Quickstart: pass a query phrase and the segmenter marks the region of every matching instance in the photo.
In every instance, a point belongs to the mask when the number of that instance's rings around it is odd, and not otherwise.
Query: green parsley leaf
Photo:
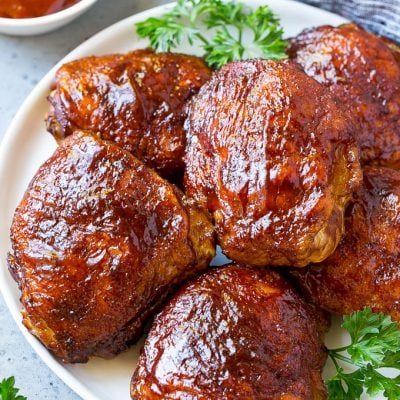
[[[400,371],[400,352],[388,352],[382,361],[382,367],[389,368],[399,369]]]
[[[137,33],[142,37],[149,37],[151,47],[160,52],[166,52],[178,46],[183,41],[185,37],[190,41],[193,41],[196,30],[175,21],[171,16],[162,20],[155,18],[150,18],[137,26]]]
[[[220,1],[215,1],[215,7],[210,10],[210,14],[206,20],[206,24],[207,28],[217,28],[222,26],[222,24],[227,25],[231,25],[235,27],[240,30],[246,22],[246,20],[251,12],[251,9],[242,3],[237,3],[233,1],[225,3],[223,3]]]
[[[337,400],[341,399],[348,400],[358,400],[364,391],[372,396],[382,393],[389,400],[400,400],[400,375],[394,378],[390,378],[382,374],[380,368],[392,368],[400,370],[400,329],[397,323],[392,321],[390,317],[381,313],[377,314],[372,312],[371,308],[366,308],[362,311],[356,312],[349,316],[345,316],[342,327],[346,329],[350,335],[351,343],[347,346],[337,349],[329,349],[328,354],[335,366],[337,371],[333,377],[326,381],[330,399]],[[339,362],[351,364],[358,368],[354,372],[345,373]]]
[[[382,392],[386,398],[396,400],[400,399],[400,377],[394,378],[388,378],[383,375],[377,371],[369,364],[365,369],[364,376],[365,374],[365,386],[369,395],[374,396]]]
[[[348,350],[354,363],[363,362],[370,362],[375,366],[381,365],[386,353],[399,351],[400,337],[400,331],[396,322],[392,322],[391,317],[380,314],[374,314],[369,307],[362,311],[355,313],[348,317],[344,317],[343,328],[347,329],[352,339],[352,343]]]
[[[195,23],[197,19],[201,18],[201,16],[213,10],[213,5],[214,1],[192,0],[178,0],[176,5],[169,14],[176,17],[181,18],[187,18],[191,23]]]
[[[283,33],[279,19],[268,6],[263,6],[254,11],[243,3],[232,1],[224,2],[220,0],[179,0],[171,10],[159,18],[152,17],[135,25],[137,32],[140,37],[149,39],[151,47],[158,51],[170,51],[177,47],[186,40],[191,44],[197,43],[204,51],[204,57],[210,66],[218,68],[231,61],[255,58],[281,59],[286,58],[285,50],[288,43],[282,39]],[[201,32],[201,27],[206,27],[210,33],[210,40],[203,36]]]
[[[360,398],[360,397],[363,392],[363,378],[362,374],[360,370],[347,374],[343,372],[343,369],[339,368],[335,376],[327,382],[327,386],[330,400],[352,400]]]
[[[265,58],[272,59],[282,59],[281,55],[284,54],[287,44],[286,42],[282,40],[283,30],[279,25],[279,21],[268,7],[264,6],[257,9],[254,13],[249,16],[249,27],[253,30],[254,36],[254,45],[260,49]]]
[[[14,387],[15,383],[15,379],[14,377],[10,377],[6,379],[3,379],[0,383],[0,400],[27,400],[27,398],[23,396],[19,395],[18,396],[19,389],[18,389]]]

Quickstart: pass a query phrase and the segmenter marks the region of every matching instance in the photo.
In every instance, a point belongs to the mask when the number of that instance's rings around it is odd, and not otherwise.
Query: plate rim
[[[44,75],[22,103],[8,127],[0,143],[0,184],[4,181],[6,162],[10,150],[18,139],[14,137],[14,133],[17,132],[29,110],[33,107],[37,100],[39,93],[43,91],[50,86],[56,71],[62,64],[81,56],[80,52],[87,52],[86,47],[92,47],[101,40],[106,39],[114,32],[128,24],[132,24],[132,41],[134,44],[134,32],[133,27],[135,23],[165,11],[173,7],[176,3],[172,2],[151,8],[129,16],[107,27],[96,33],[69,52],[61,59]],[[8,311],[26,340],[35,352],[51,371],[62,381],[79,396],[85,400],[103,400],[95,394],[80,380],[76,377],[67,369],[67,365],[56,359],[44,345],[26,329],[21,320],[20,308],[15,304],[14,297],[5,277],[8,272],[8,268],[0,256],[0,291],[6,304]],[[295,0],[260,0],[267,5],[276,2],[287,4],[288,8],[290,3],[296,4],[296,7],[302,7],[305,13],[308,9],[313,12],[319,11],[323,14],[342,19],[344,23],[347,19],[335,13]],[[4,229],[9,229],[8,224]]]

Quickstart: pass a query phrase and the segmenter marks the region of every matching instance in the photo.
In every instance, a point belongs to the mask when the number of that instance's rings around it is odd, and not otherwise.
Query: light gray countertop
[[[16,112],[31,90],[53,65],[78,45],[97,32],[119,20],[148,8],[170,2],[167,0],[99,0],[92,9],[71,24],[53,33],[35,37],[9,37],[0,35],[0,140]],[[11,375],[15,376],[17,386],[21,389],[21,393],[30,400],[75,400],[80,399],[63,382],[58,379],[38,357],[19,331],[0,295],[0,380]],[[9,229],[3,225],[0,229]]]

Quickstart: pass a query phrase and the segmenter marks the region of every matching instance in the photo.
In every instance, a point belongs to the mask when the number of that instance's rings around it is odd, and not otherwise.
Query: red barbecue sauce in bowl
[[[79,2],[81,0],[0,0],[0,17],[5,18],[11,18],[18,19],[39,17],[55,13],[65,9]]]

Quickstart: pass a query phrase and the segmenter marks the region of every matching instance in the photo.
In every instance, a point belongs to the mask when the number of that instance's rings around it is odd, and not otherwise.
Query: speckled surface
[[[0,74],[2,78],[0,82],[0,138],[2,138],[11,120],[21,104],[32,89],[51,67],[75,47],[94,34],[104,28],[119,20],[148,8],[170,2],[163,0],[100,0],[87,13],[71,24],[55,32],[37,37],[26,38],[9,37],[0,35]],[[58,379],[38,357],[20,333],[0,295],[0,380],[13,374],[22,394],[30,400],[76,400],[80,399],[63,382]]]

